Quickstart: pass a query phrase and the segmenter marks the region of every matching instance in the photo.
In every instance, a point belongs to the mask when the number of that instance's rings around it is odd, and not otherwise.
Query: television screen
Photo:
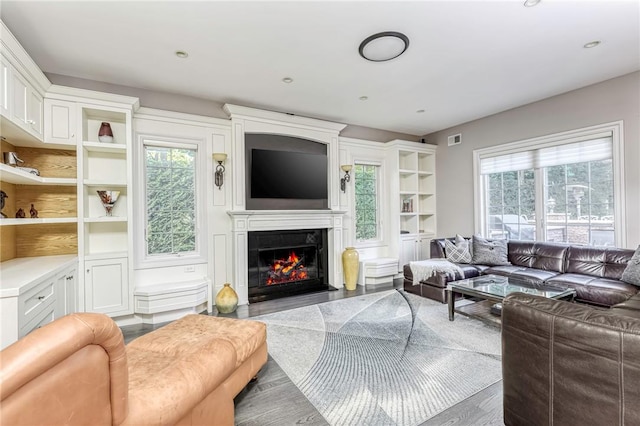
[[[252,149],[251,154],[251,198],[316,199],[324,199],[328,198],[327,181],[327,155],[283,151]]]

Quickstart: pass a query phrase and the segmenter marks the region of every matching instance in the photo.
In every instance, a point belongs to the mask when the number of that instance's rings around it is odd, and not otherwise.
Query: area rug
[[[266,322],[269,353],[293,382],[331,425],[417,425],[500,380],[501,376],[500,345],[500,332],[498,328],[458,315],[453,322],[448,321],[446,305],[397,290],[390,290],[252,318]]]

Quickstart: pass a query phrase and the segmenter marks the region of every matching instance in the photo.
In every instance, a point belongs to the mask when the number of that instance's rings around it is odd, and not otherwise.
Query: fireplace
[[[256,231],[248,233],[248,292],[249,302],[255,302],[298,294],[328,289],[328,246],[326,229],[306,230]]]

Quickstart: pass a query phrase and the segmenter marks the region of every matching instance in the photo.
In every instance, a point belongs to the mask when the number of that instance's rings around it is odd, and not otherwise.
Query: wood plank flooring
[[[268,362],[258,374],[258,381],[249,384],[235,399],[235,413],[236,425],[241,426],[327,425],[328,423],[286,375],[276,362],[270,356]],[[450,425],[463,426],[502,425],[502,382],[498,382],[428,420],[421,426]],[[257,303],[246,306],[240,306],[237,311],[231,314],[219,314],[214,310],[213,315],[243,319],[325,302],[388,290],[394,288],[402,288],[402,280],[400,279],[386,285],[365,288],[358,286],[356,291],[347,292],[343,289],[313,293]],[[144,325],[122,326],[126,343],[163,325]]]

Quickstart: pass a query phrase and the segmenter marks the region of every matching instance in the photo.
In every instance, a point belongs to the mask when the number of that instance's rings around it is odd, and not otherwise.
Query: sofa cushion
[[[566,252],[569,246],[567,244],[555,243],[542,243],[538,242],[510,240],[508,244],[509,253],[508,257],[511,264],[548,271],[564,272],[564,264]]]
[[[493,266],[502,265],[510,265],[508,258],[508,249],[507,240],[488,240],[478,235],[474,235],[472,239],[472,251],[473,263]]]
[[[458,263],[467,264],[471,263],[472,258],[469,245],[471,244],[460,235],[456,235],[455,241],[453,242],[445,239],[445,251],[446,259],[454,263]]]
[[[609,307],[627,300],[638,292],[635,286],[616,280],[595,277],[581,274],[562,274],[549,279],[545,282],[552,285],[566,286],[576,289],[576,298],[581,301],[592,303]]]
[[[524,280],[528,282],[535,283],[542,283],[560,274],[558,272],[550,271],[543,270],[534,268],[528,268],[517,271],[510,275],[512,277]]]
[[[624,270],[621,278],[624,282],[638,286],[640,286],[640,245],[636,250],[631,259]]]
[[[623,273],[634,253],[634,250],[614,248],[601,248],[581,246],[570,246],[567,253],[567,265],[565,271],[568,273],[574,273],[617,280],[621,279]]]
[[[514,273],[522,270],[527,269],[521,266],[509,265],[505,265],[503,266],[490,266],[483,270],[482,274],[486,275],[491,274],[505,276],[509,276]]]

